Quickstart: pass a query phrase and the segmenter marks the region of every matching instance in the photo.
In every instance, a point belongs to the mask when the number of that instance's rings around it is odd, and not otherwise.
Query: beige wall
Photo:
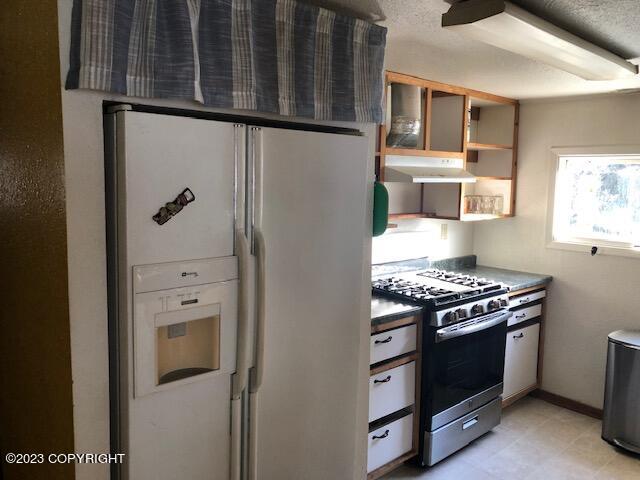
[[[640,259],[573,252],[546,248],[545,233],[549,171],[551,164],[550,147],[631,144],[640,144],[640,95],[628,95],[539,103],[524,103],[520,110],[519,159],[516,218],[479,223],[474,226],[473,248],[481,264],[554,275],[548,300],[547,325],[544,354],[543,389],[597,407],[602,406],[606,357],[607,334],[615,329],[640,327]]]

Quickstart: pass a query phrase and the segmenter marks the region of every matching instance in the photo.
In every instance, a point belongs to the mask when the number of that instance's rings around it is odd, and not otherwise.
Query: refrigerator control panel
[[[149,265],[133,266],[133,283],[134,293],[141,293],[190,286],[234,280],[238,278],[238,269],[237,256],[224,257],[189,261],[172,262]]]

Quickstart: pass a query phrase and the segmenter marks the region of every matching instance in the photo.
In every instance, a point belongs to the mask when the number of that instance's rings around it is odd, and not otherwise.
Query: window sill
[[[597,250],[596,255],[607,255],[640,258],[640,248],[626,247],[619,247],[599,245],[596,244]],[[569,241],[552,241],[546,244],[547,248],[585,253],[591,255],[591,249],[594,244],[567,242]]]

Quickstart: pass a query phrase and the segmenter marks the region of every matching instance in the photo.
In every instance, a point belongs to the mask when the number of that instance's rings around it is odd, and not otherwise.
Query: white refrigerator
[[[263,122],[258,126],[201,113],[189,116],[173,111],[154,112],[125,105],[112,107],[105,117],[109,301],[112,450],[126,454],[125,464],[112,470],[115,479],[258,480],[357,480],[365,475],[368,360],[362,353],[367,346],[372,181],[368,137],[351,130]]]

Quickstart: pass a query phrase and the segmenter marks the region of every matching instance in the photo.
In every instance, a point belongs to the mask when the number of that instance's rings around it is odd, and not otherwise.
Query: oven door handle
[[[436,341],[438,343],[457,337],[482,331],[497,325],[509,319],[514,314],[508,310],[494,317],[491,317],[484,321],[479,322],[472,325],[454,330],[448,330],[450,327],[436,331]]]

